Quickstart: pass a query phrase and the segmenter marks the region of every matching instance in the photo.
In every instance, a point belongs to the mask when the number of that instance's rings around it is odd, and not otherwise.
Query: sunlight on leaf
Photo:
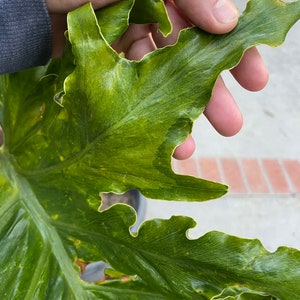
[[[137,234],[132,234],[129,229],[136,221],[135,211],[127,205],[116,205],[99,213],[100,192],[112,192],[122,193],[132,188],[141,190],[144,195],[157,199],[203,201],[223,195],[227,191],[225,186],[194,177],[176,175],[171,168],[171,157],[175,147],[185,140],[192,129],[192,124],[203,111],[210,97],[213,86],[220,72],[236,65],[247,48],[262,43],[276,47],[283,42],[289,29],[300,17],[300,1],[286,3],[276,0],[250,1],[236,28],[230,34],[215,36],[195,28],[183,30],[176,45],[157,50],[137,62],[127,60],[117,55],[110,46],[110,42],[123,32],[141,9],[141,1],[124,0],[106,9],[106,20],[112,20],[117,13],[121,15],[114,32],[88,4],[68,15],[68,44],[63,58],[54,60],[47,66],[0,77],[0,120],[4,133],[4,145],[0,147],[0,276],[1,280],[0,293],[3,299],[171,299],[297,299],[300,293],[300,254],[298,250],[283,247],[272,253],[267,252],[258,240],[245,240],[218,232],[210,232],[196,240],[189,240],[185,233],[196,224],[188,217],[179,216],[166,220],[155,219],[142,224]],[[99,284],[87,283],[80,279],[78,262],[106,261],[114,270],[107,273],[117,275]],[[167,31],[168,23],[161,1],[148,0],[147,4],[159,13],[150,15]]]

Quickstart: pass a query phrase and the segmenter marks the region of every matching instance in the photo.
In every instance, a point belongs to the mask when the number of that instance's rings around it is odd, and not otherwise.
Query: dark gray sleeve
[[[13,72],[32,67],[46,64],[50,58],[51,54],[51,28],[50,19],[44,0],[0,0],[0,74]]]

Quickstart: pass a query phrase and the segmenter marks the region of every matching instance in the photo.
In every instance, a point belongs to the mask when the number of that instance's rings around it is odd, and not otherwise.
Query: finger
[[[242,86],[248,90],[252,91],[256,91],[260,90],[265,87],[268,81],[268,77],[269,77],[267,69],[257,49],[254,47],[247,50],[243,56],[242,60],[240,62],[235,68],[230,71],[234,77],[239,83]]]
[[[138,24],[131,24],[123,36],[113,43],[112,46],[118,53],[123,52],[126,58],[132,60],[139,60],[146,54],[156,49],[156,46],[152,38],[150,31],[150,25],[146,24],[142,25]]]
[[[225,85],[221,77],[219,77],[217,81],[213,90],[212,96],[208,104],[205,109],[204,113],[207,118],[212,125],[218,132],[224,136],[231,136],[236,134],[241,128],[243,124],[243,120],[242,115],[231,94]]]
[[[152,40],[150,35],[146,37],[145,37],[142,39],[136,41],[130,46],[126,52],[125,57],[131,60],[139,60],[143,58],[143,56],[147,54],[156,49],[155,46],[155,45]]]
[[[48,9],[49,13],[67,13],[79,7],[88,2],[89,1],[83,0],[46,0],[46,5]],[[96,9],[102,8],[110,4],[120,1],[121,0],[91,0],[92,4],[95,10]]]
[[[175,159],[182,160],[189,158],[193,153],[195,149],[195,144],[194,140],[191,135],[190,135],[183,144],[182,144],[176,148],[173,154],[173,156]]]
[[[208,32],[217,34],[221,34],[226,33],[232,30],[237,24],[239,16],[239,12],[235,5],[234,5],[232,1],[228,0],[173,0],[176,5],[193,24]]]

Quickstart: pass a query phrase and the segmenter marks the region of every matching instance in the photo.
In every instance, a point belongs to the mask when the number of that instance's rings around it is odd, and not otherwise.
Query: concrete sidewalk
[[[244,90],[235,83],[227,71],[224,75],[225,81],[238,103],[244,115],[244,127],[235,137],[225,138],[217,134],[203,116],[195,123],[193,135],[197,143],[197,150],[190,160],[183,162],[176,162],[175,168],[177,172],[218,180],[218,171],[221,181],[231,186],[231,192],[221,199],[200,203],[180,203],[161,201],[147,201],[147,209],[146,218],[168,218],[172,215],[185,215],[193,217],[198,223],[198,227],[190,231],[189,235],[194,238],[214,229],[247,238],[259,238],[267,249],[272,251],[281,245],[300,248],[300,116],[300,21],[290,31],[284,44],[278,48],[271,48],[264,46],[259,47],[261,53],[270,72],[270,78],[268,86],[262,92],[252,93]],[[245,1],[235,1],[241,8],[245,6]],[[209,161],[216,167],[206,165],[206,169],[202,164]]]

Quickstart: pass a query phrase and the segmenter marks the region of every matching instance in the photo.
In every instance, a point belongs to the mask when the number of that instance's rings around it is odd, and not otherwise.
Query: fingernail
[[[230,23],[236,20],[239,16],[239,12],[232,2],[228,0],[218,0],[215,5],[213,11],[214,16],[218,22],[223,23]]]

